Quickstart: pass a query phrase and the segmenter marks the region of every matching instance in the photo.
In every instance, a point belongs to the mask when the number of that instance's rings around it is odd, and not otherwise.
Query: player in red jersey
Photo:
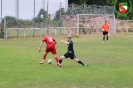
[[[39,52],[41,52],[41,48],[43,43],[45,42],[46,44],[46,48],[42,61],[41,60],[40,64],[43,64],[45,60],[48,53],[51,52],[53,54],[58,66],[62,67],[61,66],[60,62],[59,64],[59,59],[58,59],[55,46],[56,42],[56,40],[50,36],[49,35],[45,35],[47,36],[44,36],[40,44],[39,48]]]

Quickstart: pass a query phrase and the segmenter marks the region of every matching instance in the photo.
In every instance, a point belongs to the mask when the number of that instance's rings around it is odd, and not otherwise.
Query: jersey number
[[[53,42],[53,39],[50,37],[48,38],[49,42]]]

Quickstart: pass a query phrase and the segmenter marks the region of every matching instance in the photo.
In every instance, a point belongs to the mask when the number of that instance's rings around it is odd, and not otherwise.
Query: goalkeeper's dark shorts
[[[108,31],[103,31],[103,35],[109,34],[108,33]]]

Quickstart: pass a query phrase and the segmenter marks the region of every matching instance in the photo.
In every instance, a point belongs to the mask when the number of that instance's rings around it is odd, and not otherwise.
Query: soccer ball
[[[52,60],[50,58],[48,61],[48,64],[52,64]]]

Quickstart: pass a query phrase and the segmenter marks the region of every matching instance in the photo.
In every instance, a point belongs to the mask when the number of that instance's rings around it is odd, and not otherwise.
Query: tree
[[[16,26],[17,22],[17,19],[15,17],[11,16],[5,16],[6,20],[6,23],[7,27],[12,26]]]
[[[106,5],[109,6],[113,6],[115,1],[116,0],[106,0]]]
[[[60,15],[64,15],[64,9],[62,7],[61,9],[57,10],[55,15],[54,20],[60,20]]]
[[[68,0],[69,4],[73,3],[81,5],[82,4],[95,5],[93,4],[100,5],[106,5],[113,6],[115,0]]]
[[[81,14],[84,12],[82,8],[78,6],[73,6],[69,8],[68,9],[64,14],[66,15],[70,15]],[[73,5],[74,5],[74,4],[73,3]],[[74,8],[73,9],[73,7],[74,7]]]
[[[81,5],[81,4],[85,4],[90,0],[68,0],[69,5],[70,4],[73,3]]]
[[[40,9],[40,10],[37,17],[33,19],[35,22],[41,22],[45,20],[46,20],[47,16],[47,12],[43,9]]]

